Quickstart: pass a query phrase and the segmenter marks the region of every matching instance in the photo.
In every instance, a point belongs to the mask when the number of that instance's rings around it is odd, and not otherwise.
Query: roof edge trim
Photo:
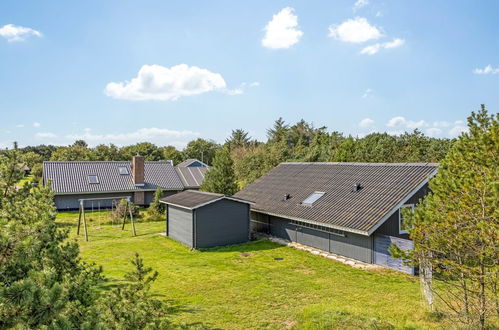
[[[369,235],[371,235],[397,211],[403,205],[419,190],[426,184],[430,181],[429,180],[435,176],[437,172],[437,169],[436,169],[428,175],[428,177],[419,184],[402,199],[400,203],[399,203],[381,219],[368,230]]]

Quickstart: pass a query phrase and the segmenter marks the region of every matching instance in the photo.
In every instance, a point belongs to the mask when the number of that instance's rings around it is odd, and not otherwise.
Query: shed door
[[[414,275],[414,268],[403,264],[402,259],[396,259],[392,258],[388,250],[392,243],[394,243],[402,249],[409,250],[413,250],[413,241],[386,235],[374,235],[374,262],[375,264],[394,269],[407,273]]]

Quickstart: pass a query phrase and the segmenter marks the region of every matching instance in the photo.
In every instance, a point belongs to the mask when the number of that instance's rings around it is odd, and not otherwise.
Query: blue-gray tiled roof
[[[183,190],[187,187],[198,187],[204,177],[204,172],[194,180],[190,178],[181,178],[178,171],[169,162],[145,162],[145,186],[135,186],[132,180],[131,162],[127,161],[91,161],[73,162],[65,161],[53,162],[43,162],[43,179],[45,184],[51,182],[51,186],[56,194],[98,193],[109,192],[134,191],[145,190],[155,190],[158,186],[165,190]],[[88,175],[98,175],[99,184],[91,184],[88,180]],[[118,168],[123,167],[127,168],[129,174],[125,175],[120,174]]]

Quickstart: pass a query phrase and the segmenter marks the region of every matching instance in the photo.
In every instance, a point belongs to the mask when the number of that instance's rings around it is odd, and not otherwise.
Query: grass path
[[[202,251],[194,251],[168,238],[157,234],[164,231],[164,222],[137,223],[137,237],[131,237],[130,225],[123,231],[110,225],[102,225],[98,230],[93,224],[89,225],[89,242],[85,242],[81,235],[78,239],[83,259],[102,265],[107,276],[118,281],[130,267],[130,260],[135,252],[139,252],[146,264],[159,272],[159,277],[153,288],[158,295],[178,303],[185,309],[173,316],[175,321],[190,323],[200,322],[211,327],[228,329],[267,328],[277,329],[304,326],[310,318],[319,317],[327,311],[338,311],[389,322],[399,328],[431,328],[439,326],[429,320],[421,306],[418,279],[392,271],[362,271],[336,262],[264,240],[233,246]],[[58,215],[59,221],[71,229],[71,235],[75,238],[77,213],[66,213]],[[284,260],[274,260],[278,257]]]

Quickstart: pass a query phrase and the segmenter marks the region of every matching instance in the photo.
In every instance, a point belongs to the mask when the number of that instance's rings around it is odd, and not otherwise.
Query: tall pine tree
[[[423,291],[429,303],[436,297],[437,307],[473,328],[483,328],[487,326],[487,319],[497,319],[498,308],[499,245],[499,114],[489,116],[483,104],[482,109],[468,118],[469,132],[461,135],[444,160],[440,163],[437,175],[430,183],[431,192],[413,212],[406,213],[409,223],[409,233],[414,242],[414,251],[407,253],[392,246],[392,251],[395,256],[403,256],[419,265],[422,278]],[[438,285],[432,285],[432,279],[438,279]]]
[[[211,168],[206,174],[200,189],[208,192],[221,193],[227,195],[232,195],[238,191],[238,186],[236,182],[236,178],[234,172],[234,164],[229,151],[228,147],[222,147],[216,154]]]

